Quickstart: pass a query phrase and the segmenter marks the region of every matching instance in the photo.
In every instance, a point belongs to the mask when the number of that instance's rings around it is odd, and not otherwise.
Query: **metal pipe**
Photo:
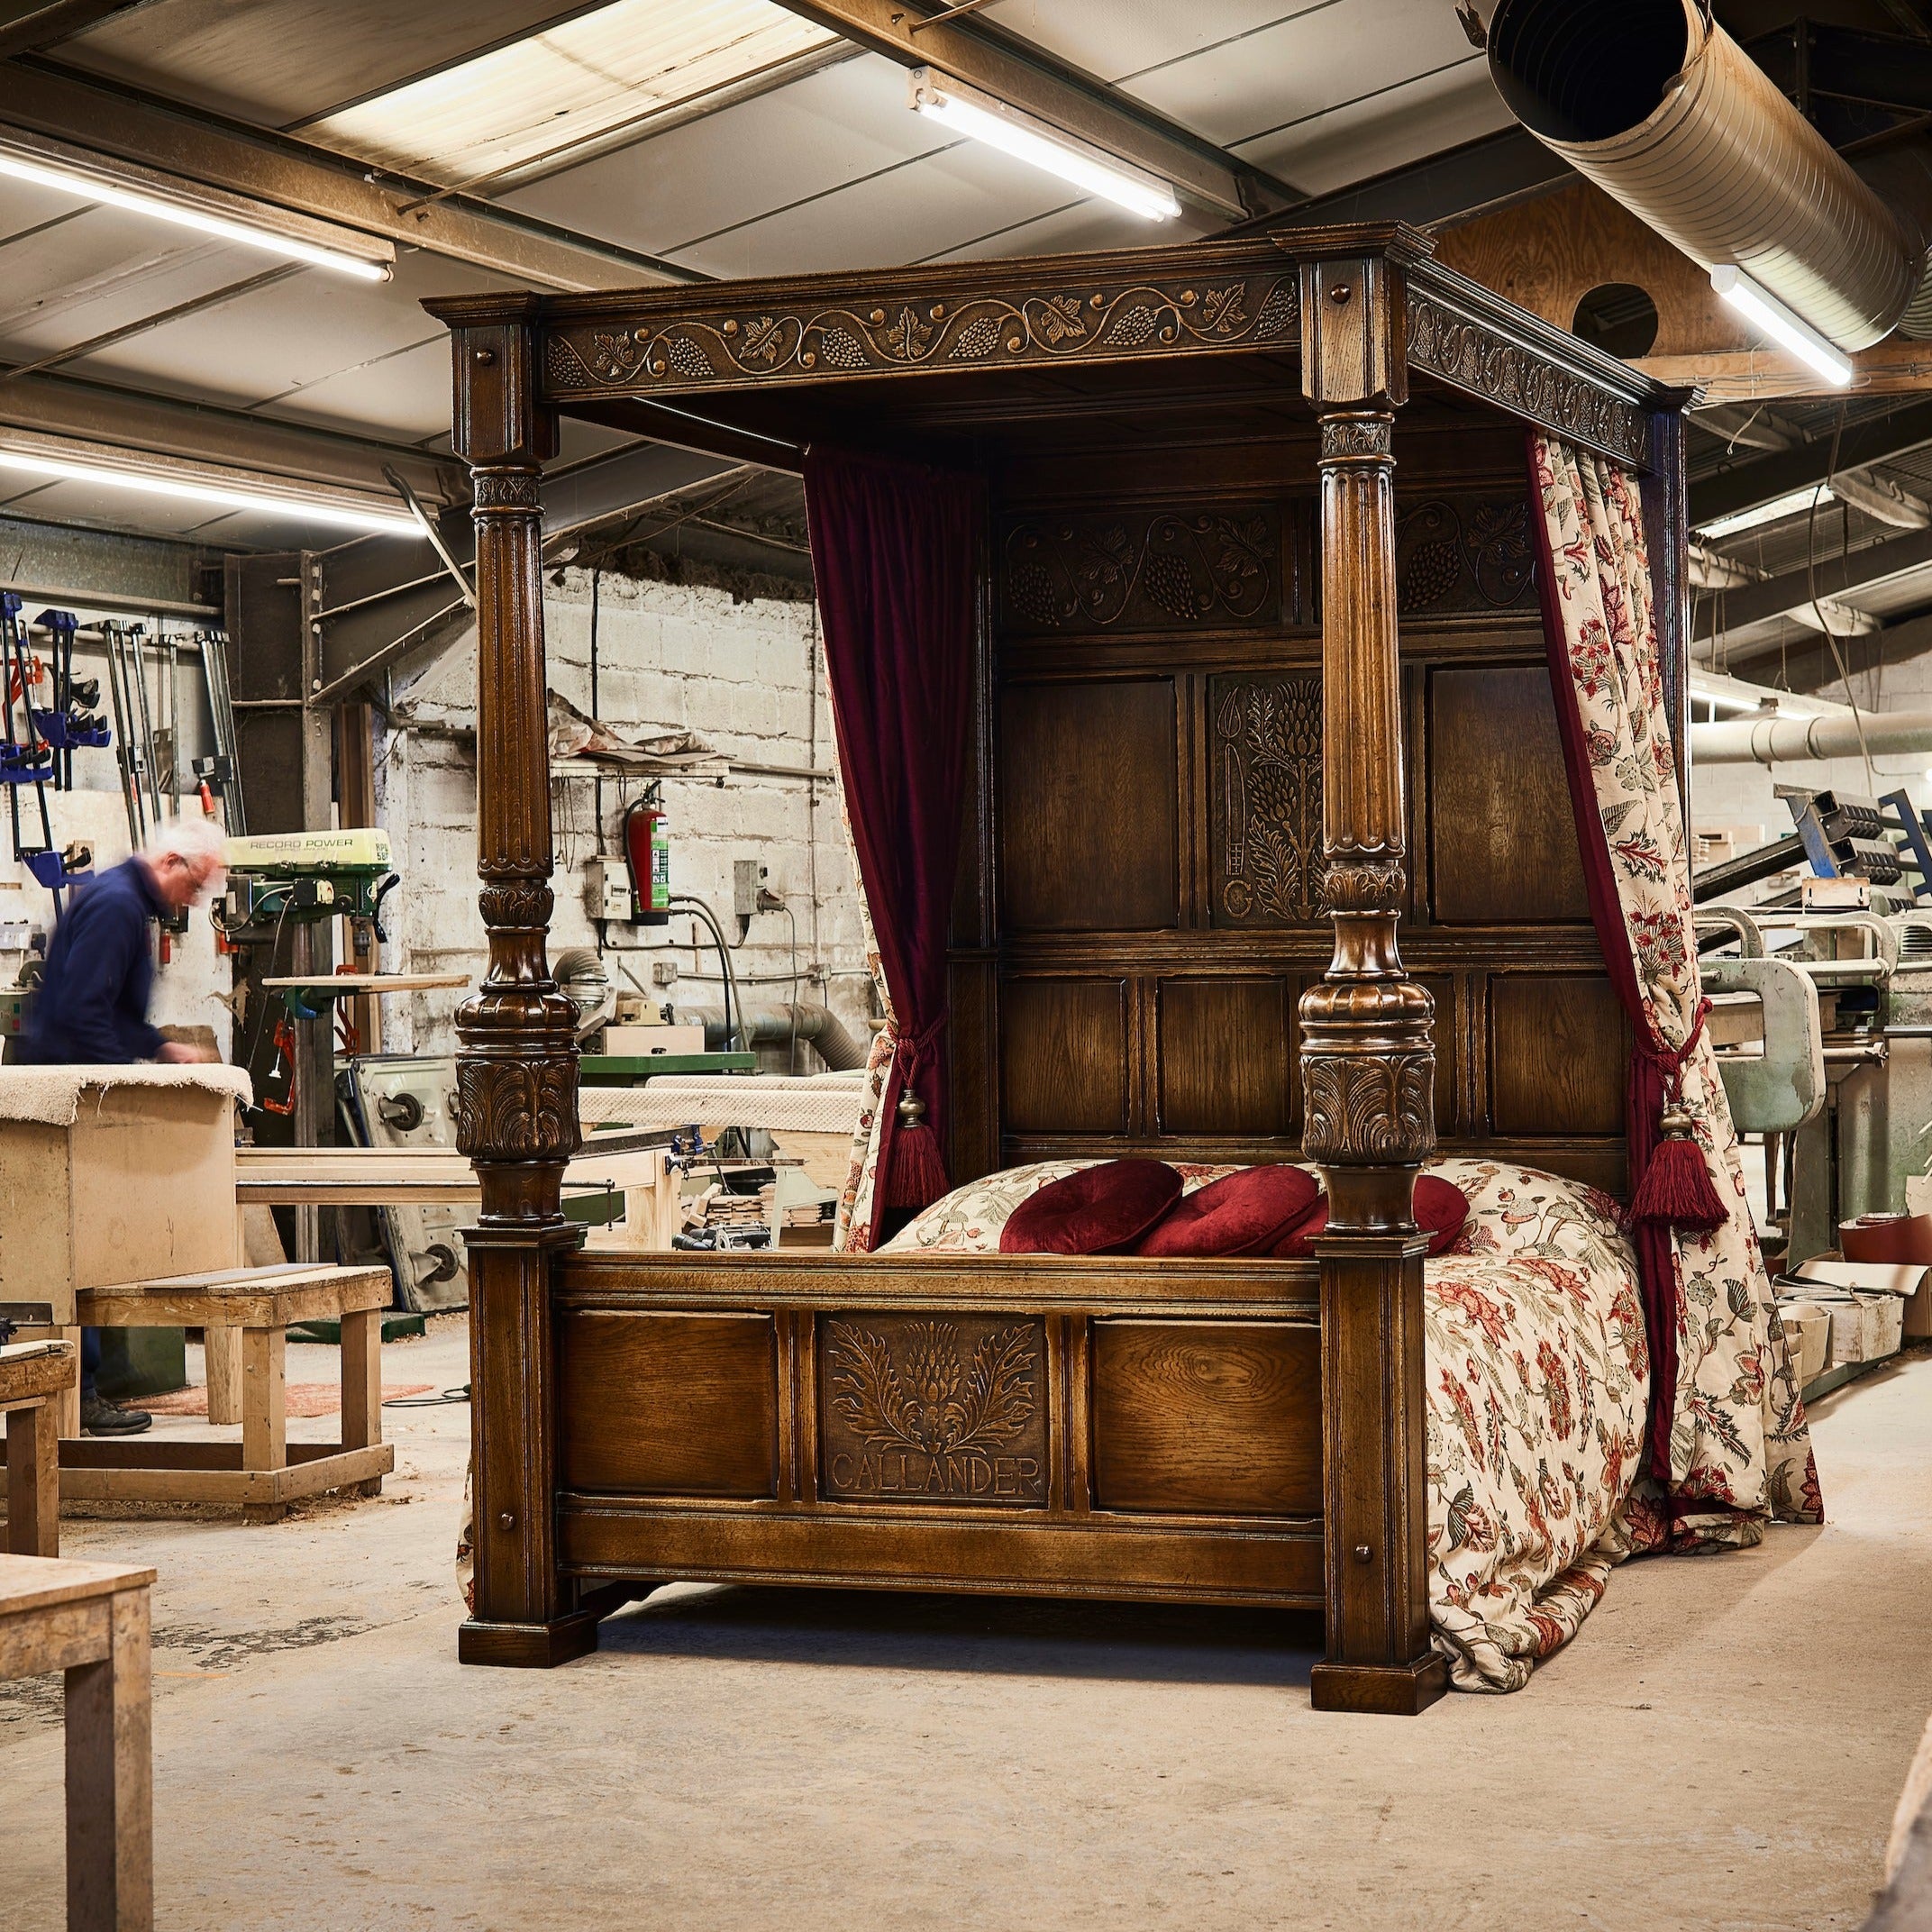
[[[1709,14],[1704,0],[1500,0],[1487,32],[1490,69],[1507,105],[1529,132],[1706,269],[1733,264],[1845,351],[1868,348],[1899,326],[1927,279],[1922,242],[1830,147]],[[1907,333],[1932,333],[1931,314],[1907,321]]]
[[[831,1069],[837,1071],[862,1071],[869,1057],[870,1043],[859,1040],[834,1014],[823,1006],[800,1004],[736,1009],[732,1025],[751,1048],[788,1045],[793,1036],[810,1041]],[[679,1005],[673,1009],[677,1025],[702,1025],[706,1030],[707,1049],[725,1046],[728,1038],[725,1015],[719,1007]]]
[[[1849,714],[1807,717],[1784,715],[1745,717],[1690,726],[1690,752],[1693,766],[1718,763],[1778,763],[1859,757],[1864,754],[1932,752],[1932,710],[1865,714],[1862,747],[1857,719]]]

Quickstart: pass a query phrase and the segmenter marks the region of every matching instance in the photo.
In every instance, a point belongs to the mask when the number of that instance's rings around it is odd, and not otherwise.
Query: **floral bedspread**
[[[1629,1493],[1641,1459],[1649,1371],[1633,1252],[1618,1227],[1617,1203],[1590,1187],[1534,1170],[1481,1160],[1444,1159],[1430,1167],[1470,1197],[1471,1218],[1453,1250],[1425,1263],[1428,1564],[1433,1636],[1459,1690],[1512,1691],[1574,1633],[1603,1593],[1610,1569],[1627,1554],[1663,1545],[1663,1523]],[[925,1210],[881,1252],[996,1253],[1006,1219],[1040,1185],[1090,1163],[1071,1159],[1007,1170],[961,1189]],[[1232,1169],[1179,1163],[1189,1192]]]

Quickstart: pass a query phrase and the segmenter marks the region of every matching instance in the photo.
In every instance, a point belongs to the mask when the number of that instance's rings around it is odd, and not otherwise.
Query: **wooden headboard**
[[[980,787],[955,936],[953,1154],[957,1177],[1053,1155],[1144,1153],[1229,1161],[1291,1158],[1301,1136],[1296,1004],[1329,962],[1333,934],[1322,904],[1322,695],[1314,425],[1267,420],[1241,445],[1059,435],[1056,447],[996,464]],[[1397,532],[1411,865],[1400,942],[1406,964],[1435,998],[1436,1119],[1443,1153],[1497,1153],[1622,1190],[1625,1029],[1591,930],[1555,724],[1533,570],[1523,433],[1416,396],[1398,430]]]

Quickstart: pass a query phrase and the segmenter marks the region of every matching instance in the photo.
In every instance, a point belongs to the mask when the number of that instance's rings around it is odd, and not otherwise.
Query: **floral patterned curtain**
[[[1634,1226],[1653,1365],[1647,1472],[1632,1494],[1631,1515],[1637,1546],[1687,1548],[1755,1544],[1767,1519],[1819,1521],[1823,1514],[1803,1407],[1747,1205],[1742,1163],[1713,1050],[1704,1034],[1686,839],[1662,678],[1638,483],[1615,463],[1532,432],[1530,452],[1546,642],[1594,925],[1635,1035],[1627,1110],[1632,1182],[1639,1206],[1660,1190],[1643,1186],[1653,1162],[1690,1162],[1697,1193],[1715,1211],[1640,1214]]]

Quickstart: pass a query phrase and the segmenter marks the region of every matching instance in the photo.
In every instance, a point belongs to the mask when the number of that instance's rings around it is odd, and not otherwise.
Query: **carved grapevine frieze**
[[[479,511],[497,509],[534,510],[541,508],[540,477],[536,470],[519,467],[513,469],[479,468],[472,470],[474,508]]]
[[[1324,415],[1320,420],[1320,453],[1323,460],[1344,460],[1351,459],[1385,459],[1392,453],[1393,415],[1382,413],[1347,413]]]
[[[668,389],[692,383],[707,387],[828,370],[853,374],[989,362],[1094,359],[1180,347],[1226,348],[1294,344],[1299,329],[1297,274],[1271,270],[1211,282],[1180,278],[1079,288],[989,290],[951,297],[895,296],[872,306],[838,305],[755,313],[701,310],[629,329],[605,324],[561,325],[546,338],[544,366],[548,391]]]
[[[1067,516],[1024,521],[1007,531],[1002,548],[1001,590],[1008,628],[1046,631],[1068,629],[1166,629],[1177,624],[1241,624],[1280,620],[1280,513],[1273,506],[1246,506],[1229,509]]]
[[[1309,924],[1321,918],[1324,891],[1321,681],[1317,676],[1290,678],[1222,678],[1212,683],[1217,833],[1217,918],[1236,924]]]
[[[1649,437],[1645,415],[1637,406],[1609,394],[1590,380],[1553,366],[1547,360],[1414,288],[1408,297],[1408,359],[1412,367],[1426,369],[1457,387],[1628,461],[1640,464],[1647,459]]]
[[[1402,512],[1397,524],[1397,570],[1399,608],[1405,615],[1444,615],[1535,607],[1536,600],[1534,557],[1527,498],[1434,498]]]
[[[844,1499],[1028,1502],[1041,1499],[1045,1468],[1045,1428],[1038,1394],[1043,1336],[1037,1319],[1006,1323],[879,1316],[868,1320],[828,1319],[824,1331],[825,1479],[828,1493]]]
[[[1305,1124],[1302,1149],[1307,1159],[1345,1164],[1419,1161],[1435,1147],[1434,1103],[1435,1058],[1430,1051],[1390,1054],[1325,1054],[1306,1049],[1301,1056]]]

